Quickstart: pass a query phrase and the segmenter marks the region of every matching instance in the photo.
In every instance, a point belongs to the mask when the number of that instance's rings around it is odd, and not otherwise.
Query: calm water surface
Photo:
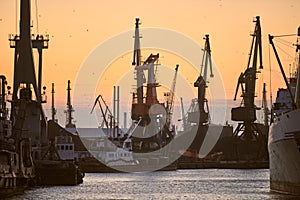
[[[85,176],[83,184],[76,186],[45,187],[35,188],[27,191],[22,195],[16,196],[12,199],[252,199],[298,199],[285,195],[278,195],[269,191],[269,170],[248,170],[200,169],[198,170],[182,170],[166,172],[132,173],[119,173],[95,174],[89,173]]]

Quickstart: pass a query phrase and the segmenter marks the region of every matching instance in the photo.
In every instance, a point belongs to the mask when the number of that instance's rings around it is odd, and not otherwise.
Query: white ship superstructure
[[[282,66],[275,47],[272,41],[274,36],[269,36],[270,40],[270,43],[274,49],[275,54],[287,86],[287,89],[279,89],[277,93],[276,103],[274,105],[272,114],[274,120],[270,127],[269,132],[268,148],[269,150],[270,172],[270,187],[271,191],[295,195],[300,195],[300,101],[299,97],[300,93],[300,75],[299,71],[300,67],[299,58],[298,61],[298,72],[297,77],[291,78],[289,82],[285,76]],[[297,52],[300,52],[300,45],[296,44]],[[298,30],[298,36],[300,36],[300,27]]]

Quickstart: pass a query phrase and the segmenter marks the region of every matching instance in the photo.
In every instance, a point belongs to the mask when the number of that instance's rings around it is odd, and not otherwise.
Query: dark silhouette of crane
[[[177,64],[175,68],[175,73],[173,78],[172,85],[169,92],[164,93],[164,97],[165,96],[167,100],[166,101],[166,109],[167,113],[166,126],[170,129],[172,129],[171,124],[173,114],[174,104],[174,96],[175,90],[177,79],[177,77],[179,65]]]
[[[97,104],[98,103],[102,116],[103,120],[100,125],[101,128],[112,128],[114,123],[113,124],[114,117],[108,106],[102,96],[103,95],[98,95],[98,96],[95,100],[93,107],[90,113],[92,113],[94,111],[95,107]]]
[[[207,79],[207,74],[208,66],[210,69],[210,73],[211,71],[210,77],[214,77],[212,70],[211,51],[209,39],[209,35],[207,34],[206,34],[204,40],[205,38],[205,43],[203,56],[200,75],[194,83],[194,87],[198,87],[198,101],[199,115],[200,113],[199,120],[199,125],[202,125],[208,123],[209,119],[209,113],[207,101],[206,97]],[[206,111],[205,109],[206,106]]]
[[[254,31],[252,35],[252,41],[247,68],[244,72],[240,74],[234,98],[235,102],[240,85],[242,92],[241,96],[242,98],[241,106],[234,108],[232,108],[231,113],[231,117],[233,121],[239,121],[238,125],[234,132],[234,136],[242,138],[245,140],[257,140],[262,134],[261,130],[258,128],[257,123],[253,123],[256,121],[256,112],[257,108],[254,103],[255,95],[256,74],[260,72],[257,70],[257,66],[259,63],[259,69],[263,69],[262,58],[262,50],[261,31],[260,18],[258,15],[254,21],[256,23]]]

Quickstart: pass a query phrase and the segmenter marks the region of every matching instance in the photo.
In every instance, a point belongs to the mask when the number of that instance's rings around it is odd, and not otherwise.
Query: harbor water
[[[234,169],[198,169],[196,170],[185,170],[139,173],[87,173],[84,179],[84,183],[77,186],[66,186],[44,187],[35,188],[25,191],[24,194],[13,197],[12,199],[252,199],[297,199],[296,197],[284,195],[269,192],[269,169],[242,170]]]

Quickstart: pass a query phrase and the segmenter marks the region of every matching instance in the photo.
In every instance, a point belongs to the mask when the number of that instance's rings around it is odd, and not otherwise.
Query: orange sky
[[[74,82],[82,64],[88,56],[97,46],[110,38],[123,32],[133,29],[136,16],[141,18],[142,27],[154,27],[170,29],[178,32],[192,39],[200,45],[204,44],[203,37],[206,33],[210,34],[213,61],[221,73],[228,99],[232,99],[239,74],[244,71],[247,63],[251,41],[250,34],[254,28],[252,20],[257,15],[261,16],[263,39],[264,72],[259,76],[264,78],[256,83],[263,85],[263,81],[269,83],[268,43],[267,34],[287,34],[296,33],[297,28],[300,24],[300,0],[205,0],[187,0],[183,1],[167,0],[162,1],[154,0],[150,1],[142,0],[138,1],[132,0],[112,0],[108,1],[96,0],[53,0],[49,1],[43,0],[37,0],[38,11],[35,4],[36,1],[32,1],[32,9],[33,33],[37,33],[37,21],[39,33],[46,33],[50,35],[49,49],[44,51],[44,74],[43,85],[47,85],[48,99],[50,99],[51,83],[55,81],[57,105],[65,106],[67,80]],[[13,49],[9,49],[8,34],[16,32],[16,1],[9,0],[1,0],[0,7],[0,74],[7,75],[8,81],[12,86],[13,54]],[[273,83],[272,81],[273,100],[276,95],[277,88],[284,86],[276,61],[272,57]],[[279,52],[285,67],[291,64],[294,56],[294,49],[288,49],[290,56]],[[116,66],[120,63],[128,63],[126,67],[131,66],[131,56],[129,55],[126,60],[113,62]],[[168,64],[173,65],[171,60],[166,56],[163,60]],[[191,79],[188,72],[182,74]],[[143,38],[140,43],[143,47]],[[188,52],[192,55],[196,52]],[[192,77],[198,77],[194,73]],[[133,38],[128,39],[132,41],[133,47]],[[195,80],[188,80],[192,83]]]

